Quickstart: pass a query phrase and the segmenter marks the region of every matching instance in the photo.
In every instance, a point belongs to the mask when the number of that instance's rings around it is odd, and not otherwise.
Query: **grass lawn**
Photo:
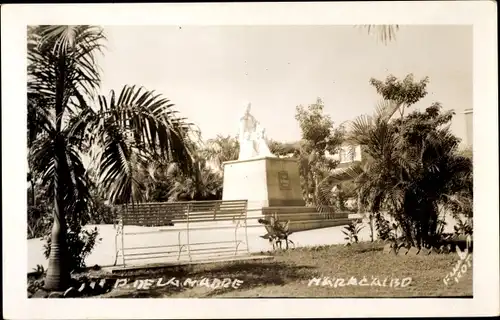
[[[175,269],[155,269],[135,271],[120,275],[121,278],[129,278],[129,284],[138,279],[154,279],[155,284],[162,277],[164,283],[173,278],[180,280],[179,287],[171,284],[158,287],[154,285],[147,290],[134,288],[132,285],[117,288],[99,297],[106,298],[133,298],[150,297],[165,298],[264,297],[432,297],[440,296],[457,297],[472,297],[472,267],[457,282],[451,278],[447,287],[442,280],[451,271],[459,259],[456,253],[448,254],[420,256],[396,256],[382,252],[383,243],[361,243],[348,247],[337,245],[297,249],[273,253],[275,259],[268,261],[254,261],[197,265]],[[218,279],[230,278],[242,281],[238,288],[220,288],[214,289],[199,285],[182,285],[188,277],[196,281],[203,278]],[[406,287],[396,286],[396,278],[400,283],[405,278]],[[351,279],[350,285],[341,286],[339,280],[335,283],[338,278],[344,279],[344,285]],[[360,281],[365,277],[368,285],[362,286]],[[357,284],[352,283],[353,276]]]

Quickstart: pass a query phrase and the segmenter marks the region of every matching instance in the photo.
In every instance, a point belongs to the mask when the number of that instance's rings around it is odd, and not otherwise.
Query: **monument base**
[[[339,212],[331,214],[318,213],[315,207],[306,207],[303,198],[300,183],[299,169],[297,160],[292,158],[261,157],[245,160],[240,160],[224,162],[223,200],[248,200],[248,225],[255,227],[259,225],[258,219],[276,215],[280,221],[290,221],[289,225],[290,231],[294,232],[349,224],[348,212]],[[263,234],[265,232],[265,228],[261,225]]]
[[[242,160],[224,162],[223,200],[248,200],[248,207],[249,211],[262,209],[263,207],[284,206],[304,206],[305,204],[302,195],[298,165],[297,160],[292,158],[264,157]]]

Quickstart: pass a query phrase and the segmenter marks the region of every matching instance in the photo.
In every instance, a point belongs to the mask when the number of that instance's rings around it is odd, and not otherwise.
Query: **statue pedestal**
[[[349,224],[348,212],[337,212],[330,214],[318,213],[315,207],[306,207],[303,198],[297,160],[292,158],[262,157],[245,160],[228,161],[224,163],[223,200],[248,200],[248,225],[253,227],[252,232],[263,236],[266,232],[264,225],[259,225],[257,219],[277,215],[280,221],[290,221],[289,229],[294,232]],[[253,239],[251,247],[256,246],[260,248],[270,247],[266,239]]]
[[[296,207],[305,205],[302,194],[297,160],[292,158],[263,157],[244,160],[229,161],[224,163],[223,200],[248,200],[249,216],[252,212],[260,210],[264,207],[285,207],[292,206]]]

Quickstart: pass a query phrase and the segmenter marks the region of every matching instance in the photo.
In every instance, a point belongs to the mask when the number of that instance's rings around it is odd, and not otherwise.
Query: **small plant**
[[[80,270],[86,267],[85,260],[92,251],[96,243],[102,239],[97,239],[98,233],[97,227],[93,228],[95,229],[89,230],[81,229],[76,231],[68,230],[67,237],[67,245],[70,261],[70,270]],[[44,246],[45,251],[44,252],[45,257],[49,259],[50,252],[51,238],[49,233],[46,238],[47,243]]]
[[[459,236],[460,235],[472,235],[473,231],[473,228],[471,223],[469,222],[471,221],[465,221],[465,222],[460,219],[459,219],[457,223],[454,227],[455,235]]]
[[[365,226],[362,225],[361,220],[353,220],[341,231],[347,236],[343,239],[348,240],[348,241],[347,245],[351,245],[353,243],[358,243],[359,239],[358,235],[359,233]]]
[[[43,275],[45,273],[45,269],[44,269],[43,265],[37,264],[36,268],[33,268],[34,272],[37,276]]]
[[[405,245],[398,237],[397,234],[397,225],[393,222],[392,227],[386,219],[385,221],[387,224],[388,228],[387,235],[386,233],[387,238],[383,240],[388,241],[395,252],[396,252],[400,249],[399,248]]]
[[[28,239],[43,237],[43,235],[50,231],[52,223],[51,218],[51,210],[48,206],[41,205],[37,206],[29,206],[27,211],[28,219],[27,228],[28,226]]]
[[[378,239],[382,240],[383,241],[389,240],[390,239],[392,230],[391,231],[391,226],[388,220],[384,219],[380,214],[377,214],[376,217],[376,223],[375,221],[376,226]]]
[[[260,238],[268,239],[271,244],[272,242],[273,249],[274,251],[278,247],[282,250],[282,242],[284,241],[286,246],[285,250],[289,249],[289,244],[294,245],[293,241],[288,238],[292,232],[289,231],[289,221],[285,222],[282,222],[278,220],[277,213],[275,213],[274,216],[270,217],[269,220],[265,219],[259,219],[258,222],[264,225],[266,229],[267,233]]]

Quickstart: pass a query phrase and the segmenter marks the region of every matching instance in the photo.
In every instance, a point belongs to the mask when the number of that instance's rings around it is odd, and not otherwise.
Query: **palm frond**
[[[367,30],[368,34],[372,35],[373,34],[374,35],[385,44],[396,39],[396,34],[399,29],[399,25],[364,25],[363,27]]]
[[[392,100],[381,99],[377,104],[376,103],[375,110],[376,108],[374,117],[375,119],[386,120],[386,121],[390,119],[394,114],[394,113],[402,107],[402,104]]]
[[[104,36],[101,28],[90,26],[37,26],[29,29],[28,40],[28,101],[35,100],[44,110],[38,108],[37,114],[41,115],[45,114],[51,116],[52,130],[61,131],[69,119],[75,118],[74,114],[89,108],[89,102],[94,96],[100,84],[100,71],[96,61],[96,54],[102,51]]]
[[[99,109],[95,118],[96,124],[94,134],[102,144],[101,160],[98,164],[101,182],[108,193],[112,202],[142,201],[141,191],[145,187],[139,180],[140,171],[137,165],[155,158],[177,164],[182,172],[192,172],[194,168],[194,147],[188,137],[190,125],[176,115],[169,100],[154,92],[132,86],[124,86],[117,99],[114,91],[111,91],[109,98],[99,96]]]
[[[87,220],[89,218],[93,208],[93,199],[90,193],[90,181],[87,170],[84,166],[80,155],[78,146],[68,144],[67,149],[65,153],[67,162],[66,165],[69,173],[66,177],[65,182],[66,195],[65,196],[65,203],[67,208],[67,212],[72,213],[68,215],[69,219],[78,217],[79,221],[82,222],[82,215],[86,215]]]
[[[357,117],[357,118],[350,122],[349,134],[348,135],[347,142],[352,143],[350,144],[364,145],[368,144],[367,139],[373,126],[373,118],[366,115],[362,115]]]

